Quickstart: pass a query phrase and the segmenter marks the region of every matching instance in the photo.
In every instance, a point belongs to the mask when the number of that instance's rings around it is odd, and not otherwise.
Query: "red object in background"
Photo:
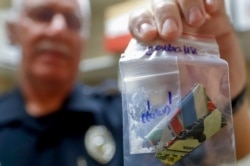
[[[128,24],[129,17],[130,13],[138,9],[144,8],[149,9],[151,8],[151,0],[126,0],[126,1],[109,6],[105,9],[105,17],[104,38],[104,47],[106,51],[112,54],[119,55],[124,52],[128,45],[130,40],[132,37],[129,31]]]
[[[120,54],[124,52],[128,44],[132,37],[130,34],[124,34],[122,35],[121,33],[121,35],[113,37],[105,36],[104,39],[104,44],[106,51],[112,53],[116,54]]]

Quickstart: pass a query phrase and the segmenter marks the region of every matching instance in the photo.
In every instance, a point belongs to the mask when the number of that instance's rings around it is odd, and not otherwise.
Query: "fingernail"
[[[177,31],[178,29],[176,22],[172,19],[167,19],[164,23],[162,27],[162,32],[163,34],[167,34]]]
[[[191,8],[189,12],[188,19],[188,23],[191,25],[196,24],[201,25],[203,23],[204,19],[204,18],[201,11],[198,7],[193,7],[195,8]]]
[[[139,31],[142,36],[146,35],[147,33],[155,29],[151,24],[147,23],[144,23],[140,26],[140,30]]]

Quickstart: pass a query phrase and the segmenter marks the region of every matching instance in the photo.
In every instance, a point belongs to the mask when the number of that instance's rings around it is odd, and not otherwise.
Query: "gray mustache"
[[[48,40],[45,39],[45,40],[40,41],[35,47],[35,51],[41,52],[42,51],[56,51],[61,53],[66,56],[69,56],[71,52],[70,47],[67,45],[61,42],[56,42]]]

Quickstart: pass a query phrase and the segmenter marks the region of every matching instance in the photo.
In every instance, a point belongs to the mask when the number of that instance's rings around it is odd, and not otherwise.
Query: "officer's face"
[[[80,55],[83,49],[84,41],[80,33],[82,26],[82,19],[78,2],[75,0],[24,0],[24,8],[19,19],[16,24],[17,37],[17,41],[22,48],[23,59],[22,60],[21,67],[22,71],[30,78],[34,78],[42,81],[45,79],[58,82],[69,81],[75,78],[78,68],[78,64],[80,59]]]

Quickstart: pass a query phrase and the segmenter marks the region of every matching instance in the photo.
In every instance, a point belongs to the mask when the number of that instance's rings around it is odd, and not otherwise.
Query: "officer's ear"
[[[12,20],[13,21],[8,20],[6,24],[7,36],[11,45],[17,45],[18,43],[18,39],[17,26],[17,22]]]

